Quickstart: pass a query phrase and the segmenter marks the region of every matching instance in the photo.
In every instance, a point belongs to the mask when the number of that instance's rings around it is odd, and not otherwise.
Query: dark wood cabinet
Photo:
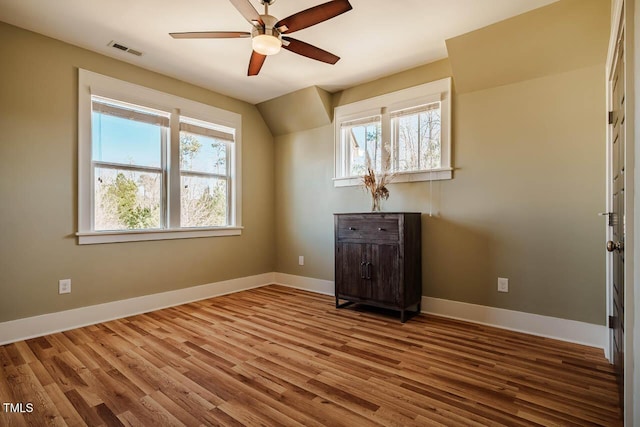
[[[360,303],[400,311],[402,323],[406,322],[408,309],[413,307],[419,313],[422,291],[421,256],[421,213],[358,213],[356,214],[334,214],[335,240],[335,289],[336,307],[341,308],[353,303]]]

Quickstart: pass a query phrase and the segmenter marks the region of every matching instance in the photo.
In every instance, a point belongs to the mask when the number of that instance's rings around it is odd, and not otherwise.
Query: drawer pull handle
[[[378,228],[378,231],[386,231],[386,229],[384,228]]]
[[[355,227],[349,227],[349,230],[354,231],[356,230]]]

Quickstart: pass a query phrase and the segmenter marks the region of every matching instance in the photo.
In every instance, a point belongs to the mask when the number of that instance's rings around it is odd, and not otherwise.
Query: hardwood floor
[[[380,426],[488,425],[621,425],[614,371],[604,358],[601,350],[422,314],[401,325],[396,315],[356,308],[334,309],[334,298],[274,285],[25,341],[0,347],[0,402],[33,404],[33,412],[13,413],[0,410],[0,426],[78,425],[105,426],[229,425]]]

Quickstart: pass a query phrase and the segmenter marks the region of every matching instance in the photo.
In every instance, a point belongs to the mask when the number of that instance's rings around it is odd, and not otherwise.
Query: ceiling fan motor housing
[[[278,21],[278,19],[271,15],[259,15],[265,25],[263,26],[259,24],[253,26],[252,33],[252,37],[263,34],[273,36],[279,38],[281,37],[280,31],[274,26]]]

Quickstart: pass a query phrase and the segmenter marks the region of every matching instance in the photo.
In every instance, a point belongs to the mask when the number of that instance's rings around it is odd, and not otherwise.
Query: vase
[[[372,200],[372,204],[371,211],[373,212],[377,212],[381,211],[381,198],[377,197],[373,197]]]

